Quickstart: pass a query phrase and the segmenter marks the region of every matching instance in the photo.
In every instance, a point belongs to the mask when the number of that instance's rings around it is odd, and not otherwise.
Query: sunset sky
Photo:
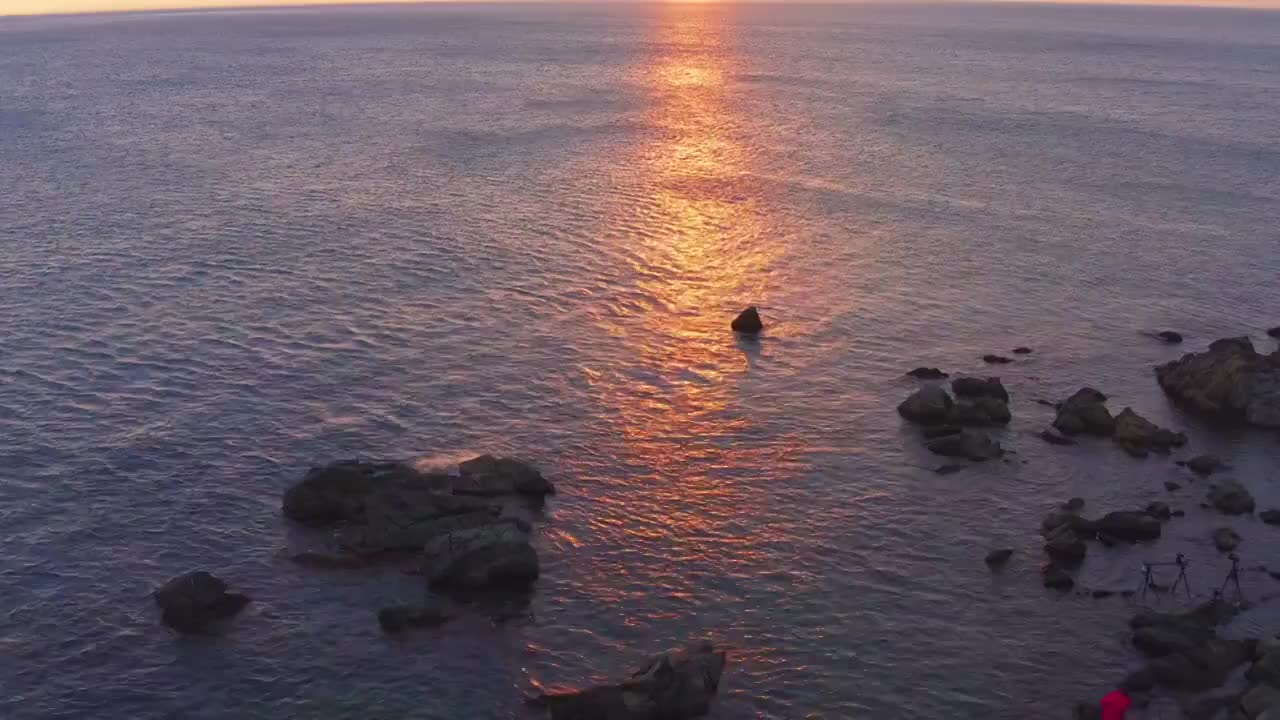
[[[387,4],[391,2],[420,2],[424,0],[0,0],[0,15],[19,15],[175,9],[252,7],[296,5],[347,4]],[[1154,2],[1139,0],[1097,0],[1103,3],[1193,5],[1252,7],[1280,7],[1280,0],[1158,0]],[[1092,2],[1096,0],[1068,0],[1078,2]]]

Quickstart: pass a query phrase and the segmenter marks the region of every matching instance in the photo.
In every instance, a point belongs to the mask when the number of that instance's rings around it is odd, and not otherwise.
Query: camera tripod
[[[1165,593],[1169,595],[1174,595],[1180,585],[1183,589],[1188,600],[1192,597],[1186,572],[1187,561],[1182,553],[1178,553],[1174,562],[1154,563],[1142,563],[1143,577],[1139,596],[1145,601],[1148,589],[1159,592],[1163,589],[1154,581],[1154,569],[1158,567],[1165,567],[1176,566],[1180,569],[1175,580]]]
[[[1229,586],[1233,587],[1235,595],[1235,600],[1238,604],[1243,605],[1247,602],[1242,591],[1239,578],[1239,556],[1234,552],[1227,555],[1231,562],[1231,566],[1220,588],[1215,591],[1215,600],[1221,600],[1225,598],[1225,594]]]

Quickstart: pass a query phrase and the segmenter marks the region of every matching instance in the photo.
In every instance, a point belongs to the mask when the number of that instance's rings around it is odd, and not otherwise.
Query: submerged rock
[[[1259,519],[1266,524],[1271,525],[1280,525],[1280,509],[1269,509],[1258,514]]]
[[[1042,577],[1043,585],[1047,588],[1058,590],[1064,592],[1069,590],[1074,587],[1074,581],[1070,574],[1064,569],[1054,564],[1050,563],[1042,570]]]
[[[205,571],[193,571],[172,579],[152,594],[162,613],[162,622],[180,633],[204,633],[218,622],[233,617],[251,601],[246,595],[227,592],[227,583]]]
[[[1158,520],[1167,520],[1171,518],[1171,510],[1168,504],[1161,501],[1154,501],[1146,507],[1145,512],[1152,517]]]
[[[1194,457],[1185,462],[1185,466],[1192,471],[1199,475],[1206,476],[1211,474],[1223,466],[1220,459],[1212,455],[1205,454]]]
[[[1280,427],[1280,352],[1264,355],[1257,353],[1247,336],[1219,340],[1211,344],[1207,352],[1186,354],[1181,359],[1156,367],[1157,380],[1164,391],[1176,401],[1192,411],[1217,418],[1242,421],[1262,427]]]
[[[725,652],[716,650],[711,641],[699,641],[654,657],[629,677],[617,684],[594,687],[586,690],[542,695],[536,701],[546,707],[552,720],[684,720],[703,716],[709,711],[711,702],[717,692],[726,661]]]
[[[742,311],[731,323],[731,329],[736,332],[746,334],[756,334],[762,331],[764,327],[760,316],[758,310],[755,306],[751,306]]]
[[[967,466],[962,464],[945,464],[935,468],[934,472],[939,475],[950,475],[964,470]]]
[[[1011,359],[1003,356],[992,354],[983,355],[983,361],[989,364],[1007,364],[1013,362]]]
[[[521,587],[531,584],[539,575],[539,558],[531,544],[528,531],[512,521],[501,520],[494,522],[477,522],[445,531],[429,539],[423,549],[423,570],[432,585],[462,590],[495,587]]]
[[[913,393],[898,406],[898,411],[901,416],[910,421],[925,424],[939,424],[945,422],[948,418],[954,403],[945,389],[935,385],[931,385],[919,389]]]
[[[1212,534],[1212,539],[1215,546],[1220,552],[1229,552],[1237,548],[1242,540],[1240,536],[1230,528],[1222,527],[1214,530]]]
[[[1030,354],[1034,351],[1030,347],[1020,346],[1013,349],[1012,353],[1021,355]]]
[[[994,568],[1004,566],[1012,557],[1014,550],[1009,548],[992,549],[985,557],[985,563],[989,566]]]
[[[1187,442],[1186,436],[1157,426],[1139,415],[1127,406],[1121,413],[1114,418],[1114,432],[1113,439],[1128,453],[1136,457],[1145,457],[1149,451],[1169,452],[1171,448],[1180,447]]]
[[[1066,568],[1071,568],[1081,564],[1087,553],[1087,547],[1073,529],[1067,525],[1063,525],[1050,532],[1046,537],[1044,548],[1045,553],[1059,566]]]
[[[1100,436],[1109,436],[1115,433],[1115,421],[1105,405],[1106,396],[1093,388],[1085,387],[1078,391],[1060,405],[1056,419],[1052,425],[1066,435],[1090,434]]]
[[[907,375],[918,379],[929,380],[944,379],[948,377],[947,373],[935,367],[918,367],[906,373]]]
[[[378,613],[378,622],[384,631],[391,634],[400,633],[410,629],[419,628],[431,628],[440,626],[451,620],[453,616],[437,608],[421,606],[395,606],[382,609]]]
[[[1175,491],[1181,489],[1182,486],[1178,483],[1173,481],[1165,481],[1164,486],[1167,491]]]
[[[1235,480],[1225,482],[1211,489],[1208,494],[1209,503],[1215,508],[1226,514],[1235,515],[1252,513],[1255,508],[1255,501],[1248,490]]]
[[[1046,429],[1037,434],[1041,439],[1050,444],[1055,445],[1064,446],[1077,445],[1076,441],[1054,432],[1051,430]]]
[[[370,561],[367,557],[349,553],[300,552],[291,556],[292,561],[303,566],[322,569],[356,569],[368,566]]]
[[[1166,330],[1155,333],[1155,337],[1156,337],[1170,344],[1178,344],[1184,341],[1182,335],[1174,331],[1170,331]]]
[[[1096,522],[1096,527],[1099,534],[1105,534],[1123,541],[1135,542],[1158,539],[1161,535],[1162,528],[1159,520],[1144,512],[1117,511],[1106,514]]]
[[[928,450],[936,454],[951,457],[961,457],[976,461],[982,461],[1000,457],[1003,453],[1000,444],[981,431],[966,429],[960,433],[937,438],[925,444]]]
[[[930,426],[924,427],[921,431],[921,435],[926,439],[933,439],[941,437],[960,433],[964,429],[956,425],[943,425],[941,426]]]

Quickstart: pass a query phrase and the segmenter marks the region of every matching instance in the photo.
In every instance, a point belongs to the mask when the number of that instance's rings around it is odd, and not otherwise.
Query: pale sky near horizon
[[[295,5],[338,5],[446,2],[451,0],[0,0],[0,16],[154,10],[206,9],[246,7],[277,7]],[[1059,0],[1084,4],[1122,4],[1183,5],[1235,7],[1280,8],[1280,0]],[[715,2],[718,0],[689,0],[697,2]]]

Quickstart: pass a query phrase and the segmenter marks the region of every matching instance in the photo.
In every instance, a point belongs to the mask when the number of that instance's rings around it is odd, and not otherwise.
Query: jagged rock
[[[1034,351],[1031,348],[1023,346],[1013,348],[1012,353],[1021,355],[1030,354]]]
[[[429,538],[423,548],[423,570],[432,585],[462,590],[489,587],[526,586],[536,579],[539,573],[539,562],[537,554],[531,544],[528,531],[514,522],[501,520],[492,522],[456,527]]]
[[[1042,536],[1047,537],[1060,528],[1066,527],[1072,531],[1087,534],[1091,534],[1096,531],[1091,522],[1078,515],[1074,505],[1069,502],[1063,506],[1063,510],[1049,512],[1042,520],[1041,531]]]
[[[1149,515],[1159,520],[1168,520],[1171,516],[1171,511],[1168,504],[1160,501],[1149,503],[1145,511]]]
[[[1248,641],[1218,639],[1214,638],[1193,649],[1164,656],[1155,660],[1148,667],[1157,683],[1168,688],[1188,692],[1202,692],[1220,686],[1234,669],[1248,660],[1252,654],[1252,643]]]
[[[993,440],[985,433],[973,430],[965,430],[960,433],[935,439],[927,443],[927,449],[936,454],[951,457],[962,457],[975,461],[982,461],[999,457],[1004,453],[999,444]]]
[[[309,470],[301,481],[289,488],[283,495],[283,512],[289,518],[305,524],[322,526],[348,522],[359,522],[363,520],[365,502],[375,489],[390,486],[425,486],[431,484],[431,479],[409,466],[399,463],[375,463],[356,460],[348,460]],[[447,484],[447,476],[442,479]]]
[[[1074,585],[1074,581],[1070,574],[1064,569],[1054,564],[1049,564],[1043,569],[1042,576],[1043,585],[1047,588],[1058,590],[1064,592],[1070,590]]]
[[[1270,509],[1265,511],[1260,512],[1258,516],[1265,524],[1272,525],[1280,525],[1280,509]]]
[[[1216,626],[1232,618],[1239,608],[1220,601],[1214,601],[1182,613],[1141,612],[1129,622],[1134,631],[1133,643],[1145,653],[1158,658],[1140,673],[1146,679],[1176,690],[1199,692],[1219,686],[1233,669],[1251,658],[1256,647],[1255,641],[1221,640],[1216,637]]]
[[[1211,489],[1208,495],[1208,500],[1213,507],[1226,514],[1234,515],[1252,513],[1255,508],[1255,500],[1250,494],[1239,482],[1232,480],[1221,484]]]
[[[997,399],[1007,403],[1010,398],[1009,393],[998,377],[979,378],[973,377],[959,377],[951,380],[951,388],[957,397],[966,398],[974,398],[985,397]]]
[[[918,367],[906,373],[906,374],[917,379],[928,380],[944,379],[948,377],[948,374],[935,367]]]
[[[1192,471],[1199,475],[1206,476],[1211,474],[1222,466],[1221,461],[1216,456],[1210,455],[1200,455],[1186,461],[1185,466]]]
[[[1165,481],[1164,486],[1167,491],[1175,491],[1181,489],[1182,486],[1178,483],[1173,481]]]
[[[341,547],[359,554],[371,554],[398,550],[411,551],[418,550],[433,537],[452,530],[474,527],[494,522],[501,511],[500,506],[485,498],[441,494],[436,492],[398,488],[384,488],[372,494],[366,502],[364,524],[347,526],[338,535]]]
[[[1223,527],[1215,529],[1212,534],[1212,539],[1216,548],[1222,552],[1229,552],[1235,549],[1243,539],[1231,529]]]
[[[992,354],[983,355],[983,361],[989,364],[1007,364],[1012,362],[1011,359],[1003,356]]]
[[[949,435],[959,434],[963,428],[956,425],[942,425],[940,426],[927,426],[921,429],[921,435],[926,439],[933,439]]]
[[[919,389],[913,393],[898,406],[898,411],[901,416],[910,421],[925,424],[939,424],[946,421],[953,406],[953,402],[950,396],[942,387],[931,385]]]
[[[725,652],[716,650],[710,641],[700,641],[654,657],[629,677],[618,684],[594,687],[586,690],[542,695],[537,700],[548,709],[551,720],[683,720],[705,716],[717,691],[726,661]]]
[[[1160,537],[1162,528],[1160,521],[1144,512],[1117,511],[1109,513],[1096,522],[1097,531],[1124,541],[1135,542],[1156,539]]]
[[[1170,344],[1180,344],[1183,340],[1182,334],[1172,331],[1162,331],[1155,334],[1156,337]]]
[[[1109,436],[1115,433],[1115,421],[1105,405],[1106,396],[1092,388],[1084,387],[1061,404],[1053,426],[1066,435],[1090,434],[1100,436]]]
[[[1257,353],[1247,336],[1214,341],[1206,352],[1187,354],[1178,360],[1156,367],[1156,375],[1161,388],[1181,405],[1195,412],[1224,419],[1241,420],[1254,425],[1273,428],[1280,427],[1280,351],[1267,356]]]
[[[453,616],[437,608],[416,606],[395,606],[381,609],[378,613],[378,622],[384,631],[391,634],[399,633],[414,628],[430,628],[437,627],[451,620]]]
[[[369,558],[358,555],[347,553],[333,553],[301,552],[291,556],[292,562],[308,567],[324,569],[355,569],[368,566]]]
[[[985,559],[985,563],[991,567],[1000,567],[1006,564],[1012,557],[1014,550],[1006,547],[1001,549],[994,549],[989,552]]]
[[[546,495],[555,493],[554,487],[533,465],[511,458],[496,458],[490,455],[483,455],[459,464],[460,478],[453,484],[453,493],[461,495],[493,496],[518,495],[541,499]]]
[[[1047,429],[1038,433],[1038,437],[1050,444],[1062,446],[1077,445],[1076,441],[1054,432],[1051,430]]]
[[[1063,525],[1050,532],[1046,539],[1044,550],[1049,557],[1058,565],[1065,568],[1075,567],[1081,563],[1087,554],[1087,546],[1068,525]]]
[[[1113,438],[1126,452],[1136,457],[1145,457],[1151,450],[1166,452],[1175,447],[1180,447],[1187,442],[1186,436],[1157,426],[1139,415],[1127,406],[1114,420],[1115,426]]]
[[[152,594],[162,613],[162,622],[180,633],[201,633],[207,631],[217,622],[233,617],[251,601],[245,594],[227,592],[227,583],[205,571],[194,571],[171,579]]]
[[[751,306],[742,311],[731,323],[731,329],[736,332],[746,334],[756,334],[762,331],[764,327],[760,316],[758,310],[755,306]]]
[[[1011,421],[1011,414],[1005,401],[992,397],[962,397],[955,402],[947,419],[949,423],[960,425],[1004,425]]]

